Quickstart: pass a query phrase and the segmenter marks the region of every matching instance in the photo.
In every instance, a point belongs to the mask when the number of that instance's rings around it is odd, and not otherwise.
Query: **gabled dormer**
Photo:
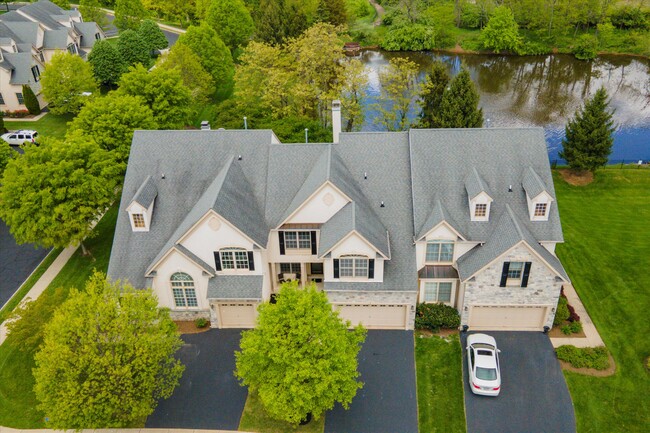
[[[493,200],[490,194],[486,183],[481,177],[475,167],[472,169],[465,180],[465,186],[468,196],[468,201],[471,221],[475,221],[479,222],[484,221],[489,221],[491,204]]]
[[[531,221],[548,221],[549,217],[551,204],[554,200],[550,193],[548,191],[546,186],[537,173],[533,169],[532,167],[528,167],[525,171],[523,176],[522,185],[525,191],[528,205],[529,215]]]
[[[126,210],[129,214],[129,218],[133,232],[147,232],[150,230],[151,222],[155,199],[157,195],[157,189],[152,177],[148,176],[136,192],[131,202]]]

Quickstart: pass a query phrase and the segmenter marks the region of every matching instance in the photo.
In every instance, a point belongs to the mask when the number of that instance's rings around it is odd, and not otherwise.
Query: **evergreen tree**
[[[161,50],[167,48],[169,44],[164,34],[158,25],[153,20],[147,19],[142,22],[137,31],[138,34],[148,48],[151,56],[153,55],[155,50]]]
[[[30,85],[22,85],[22,91],[25,105],[30,114],[35,115],[40,114],[41,110],[40,104]]]
[[[481,108],[478,108],[479,99],[479,95],[472,81],[469,73],[466,69],[462,69],[460,73],[452,79],[448,90],[445,91],[441,99],[439,112],[435,117],[434,123],[441,128],[478,128],[483,126],[483,113]]]
[[[212,27],[227,46],[233,51],[241,45],[245,45],[254,31],[254,24],[251,15],[242,0],[213,0],[208,10],[206,17],[206,22]]]
[[[117,48],[111,43],[105,40],[101,40],[96,42],[92,50],[88,56],[88,62],[91,66],[96,80],[101,84],[111,86],[115,86],[119,80],[121,76],[126,70],[126,65]]]
[[[600,167],[606,164],[613,145],[613,134],[615,127],[613,120],[613,111],[608,111],[608,96],[606,90],[601,87],[595,94],[593,98],[587,101],[584,106],[576,111],[574,118],[569,121],[565,128],[565,137],[562,142],[563,150],[559,153],[560,157],[566,160],[572,170],[579,171],[587,170],[594,172]]]
[[[133,30],[125,30],[119,37],[117,48],[119,53],[127,67],[135,65],[139,63],[148,68],[151,62],[150,50],[148,45],[141,37],[139,33]]]
[[[445,64],[440,61],[436,61],[427,75],[420,94],[421,99],[420,103],[422,110],[420,116],[421,127],[426,128],[434,128],[438,127],[435,119],[440,110],[440,106],[445,92],[451,79]]]
[[[308,21],[306,15],[294,4],[287,5],[286,0],[260,0],[259,12],[256,21],[256,31],[255,35],[257,40],[274,45],[280,45],[287,39],[297,37],[305,31],[308,27]]]
[[[0,112],[0,134],[3,134],[8,131],[7,130],[5,126],[4,119],[3,115],[5,114],[1,111]]]
[[[346,23],[348,18],[345,1],[343,0],[319,0],[316,19],[320,22],[327,22],[336,25],[342,25]]]

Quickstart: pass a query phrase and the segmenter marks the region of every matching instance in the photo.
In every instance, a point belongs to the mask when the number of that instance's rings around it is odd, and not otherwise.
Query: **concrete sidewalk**
[[[572,345],[578,347],[592,347],[605,346],[605,345],[596,328],[573,286],[570,283],[563,286],[565,295],[568,301],[568,304],[574,307],[576,312],[580,317],[580,321],[583,325],[583,331],[586,337],[550,338],[552,345],[556,348],[563,345]]]
[[[63,250],[32,288],[25,296],[22,303],[29,299],[36,300],[50,284],[59,273],[63,267],[78,248],[78,246],[73,247],[69,247]],[[6,321],[0,325],[0,345],[4,342],[7,336]]]

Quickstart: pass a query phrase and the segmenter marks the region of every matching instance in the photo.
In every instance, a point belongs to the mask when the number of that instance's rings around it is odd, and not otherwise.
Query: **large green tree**
[[[124,95],[139,96],[152,111],[156,122],[160,129],[180,129],[188,124],[194,111],[192,98],[190,90],[183,85],[180,73],[176,70],[170,70],[159,68],[155,68],[150,72],[141,65],[135,65],[121,78],[117,92]]]
[[[487,24],[481,32],[481,41],[484,47],[491,49],[498,53],[503,50],[516,51],[521,44],[518,25],[512,12],[509,7],[502,5],[495,9]]]
[[[348,15],[345,0],[319,0],[318,2],[317,15],[317,21],[330,23],[334,25],[343,25],[347,23]]]
[[[85,22],[95,22],[101,27],[105,27],[108,21],[105,12],[101,8],[100,2],[97,0],[79,0],[79,10]]]
[[[433,128],[438,127],[436,120],[436,116],[439,112],[442,99],[451,79],[446,65],[440,61],[435,61],[432,66],[426,77],[421,89],[420,96],[420,104],[422,109],[420,117],[420,123],[423,128]]]
[[[241,351],[236,352],[236,375],[244,386],[248,386],[250,391],[258,394],[268,414],[274,418],[297,424],[310,413],[317,419],[327,410],[332,409],[337,401],[347,409],[357,391],[363,385],[356,380],[359,376],[357,356],[365,337],[365,330],[359,325],[352,331],[348,330],[349,323],[344,322],[332,308],[324,292],[318,291],[313,283],[302,289],[298,287],[298,281],[282,284],[276,304],[265,303],[260,306],[256,329],[243,332],[240,344]]]
[[[562,142],[563,150],[559,153],[560,157],[566,160],[572,170],[579,171],[589,171],[594,172],[599,168],[606,164],[612,148],[614,139],[612,135],[615,130],[613,111],[609,110],[608,96],[606,90],[601,87],[592,98],[585,102],[584,106],[576,111],[574,118],[569,121],[565,128],[565,137]]]
[[[80,132],[93,139],[102,149],[112,152],[115,159],[125,167],[129,153],[134,130],[158,129],[154,118],[153,113],[142,98],[129,95],[121,95],[116,92],[112,92],[102,98],[98,98],[85,106],[74,120],[68,126],[68,135]]]
[[[151,51],[149,46],[137,31],[133,30],[126,30],[121,33],[118,42],[117,49],[126,67],[141,64],[148,68],[152,61],[151,58]]]
[[[344,130],[348,132],[360,129],[365,117],[364,114],[364,106],[367,96],[368,77],[363,63],[357,59],[351,59],[345,65],[343,76],[343,82],[340,90],[343,113]]]
[[[6,166],[10,160],[14,158],[17,154],[11,147],[8,143],[0,139],[0,185],[2,182],[2,176]]]
[[[259,11],[255,20],[256,27],[255,38],[260,41],[275,45],[283,43],[287,40],[298,36],[310,26],[306,15],[295,3],[288,3],[284,0],[260,0]]]
[[[174,69],[180,72],[184,84],[190,91],[194,102],[198,104],[204,104],[207,100],[209,95],[214,93],[214,83],[210,74],[205,70],[201,64],[200,58],[188,47],[182,44],[175,44],[167,55],[163,55],[156,66],[165,69]]]
[[[18,243],[32,243],[45,247],[64,247],[81,242],[92,234],[91,223],[112,204],[116,197],[120,168],[108,152],[102,149],[90,138],[78,133],[62,141],[51,138],[43,138],[39,146],[29,145],[24,148],[24,155],[8,162],[0,190],[0,216],[7,224]]]
[[[148,19],[143,21],[136,31],[145,44],[152,56],[155,50],[161,50],[167,48],[169,44],[163,32],[155,21]]]
[[[41,85],[44,98],[49,104],[49,109],[53,114],[78,113],[82,106],[98,93],[98,86],[96,82],[90,65],[80,57],[66,52],[58,52],[53,55],[45,70],[41,75]]]
[[[445,91],[440,102],[439,111],[435,118],[435,123],[437,127],[444,128],[480,128],[483,124],[483,115],[482,108],[478,107],[479,99],[479,95],[471,79],[469,72],[463,68],[452,80],[449,86],[449,89]]]
[[[88,61],[92,68],[93,74],[100,84],[111,86],[115,86],[121,76],[126,70],[126,65],[116,46],[105,40],[101,40],[96,42],[92,50],[88,55]]]
[[[407,59],[398,57],[390,60],[388,67],[381,71],[379,75],[381,86],[381,94],[379,98],[380,103],[374,106],[379,110],[380,114],[376,121],[385,127],[388,131],[400,131],[408,129],[410,122],[408,116],[415,101],[419,86],[417,79],[417,64]]]
[[[141,23],[147,16],[147,12],[143,5],[141,0],[116,0],[115,7],[115,14],[114,25],[120,30],[125,30],[129,29],[133,30],[137,30]]]
[[[199,58],[203,67],[212,77],[217,93],[231,88],[235,69],[233,60],[230,51],[214,30],[207,23],[201,23],[201,26],[190,26],[185,33],[180,35],[177,44],[187,45]]]
[[[103,274],[95,273],[87,283],[84,292],[72,288],[69,298],[61,305],[45,328],[42,348],[34,357],[36,366],[33,371],[35,382],[34,392],[40,403],[39,407],[50,419],[48,426],[57,429],[107,428],[131,427],[133,423],[140,422],[153,412],[160,398],[169,398],[178,383],[185,367],[173,355],[183,345],[168,310],[158,308],[158,300],[150,290],[136,290],[130,286],[108,282]]]
[[[217,33],[226,45],[232,51],[241,45],[245,45],[253,33],[254,29],[254,24],[251,15],[242,0],[213,0],[208,10],[206,17],[206,21]]]

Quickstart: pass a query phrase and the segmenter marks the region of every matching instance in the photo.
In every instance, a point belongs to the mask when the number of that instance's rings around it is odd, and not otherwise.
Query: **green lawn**
[[[455,334],[447,338],[432,336],[428,337],[416,332],[415,337],[415,352],[419,421],[419,431],[428,433],[441,432],[466,432],[464,405],[462,369],[462,357],[459,336]]]
[[[249,393],[240,422],[239,431],[246,431],[262,433],[321,433],[324,431],[325,419],[324,415],[317,421],[313,420],[309,423],[303,426],[294,426],[285,422],[274,420],[268,416],[258,396],[253,393]]]
[[[34,383],[31,371],[34,366],[33,355],[16,350],[12,342],[12,337],[10,336],[0,347],[0,426],[25,429],[45,427],[42,414],[36,410],[37,402],[32,391]],[[110,209],[95,229],[99,235],[85,242],[93,257],[83,257],[80,249],[76,252],[45,292],[52,293],[59,287],[64,287],[66,295],[71,287],[82,289],[94,269],[106,272],[108,264],[116,220],[118,212],[117,205]]]
[[[22,129],[31,130],[36,130],[40,136],[51,137],[62,139],[64,138],[67,128],[67,123],[71,121],[75,117],[71,115],[56,115],[49,113],[37,121],[11,121],[5,120],[5,127],[11,131]]]
[[[557,252],[582,300],[616,362],[617,370],[614,376],[602,378],[565,373],[574,404],[579,432],[647,432],[650,425],[650,374],[642,365],[644,359],[650,355],[650,214],[650,170],[610,169],[598,171],[594,183],[583,187],[573,187],[564,182],[558,173],[554,172],[555,184],[566,244],[557,246]]]

